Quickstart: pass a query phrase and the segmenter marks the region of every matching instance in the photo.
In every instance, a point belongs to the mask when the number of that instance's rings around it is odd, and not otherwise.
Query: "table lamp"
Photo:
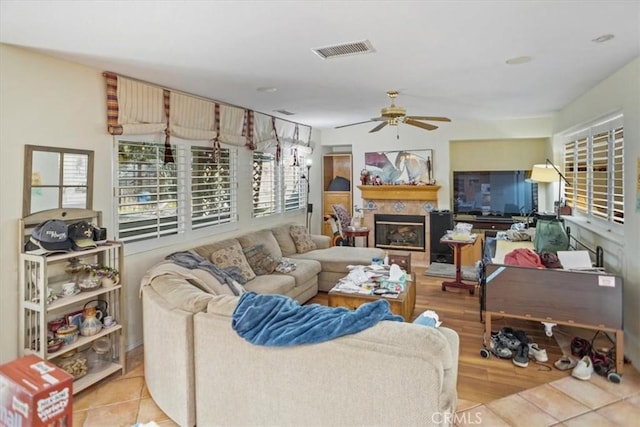
[[[530,181],[541,183],[547,183],[558,182],[559,184],[558,206],[557,213],[557,218],[560,219],[560,210],[562,190],[562,180],[569,182],[566,178],[554,164],[547,158],[545,164],[535,164],[532,169]]]

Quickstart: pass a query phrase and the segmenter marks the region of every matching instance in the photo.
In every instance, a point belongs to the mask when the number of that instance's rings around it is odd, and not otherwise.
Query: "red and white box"
[[[71,427],[73,411],[73,377],[65,371],[53,364],[34,355],[29,355],[0,366],[0,426],[13,427]]]

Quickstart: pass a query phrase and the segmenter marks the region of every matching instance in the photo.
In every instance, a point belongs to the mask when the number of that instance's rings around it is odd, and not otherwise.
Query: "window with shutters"
[[[184,141],[173,144],[175,163],[164,163],[164,143],[120,140],[118,144],[118,163],[116,193],[117,209],[118,239],[127,242],[157,239],[186,232],[192,230],[237,221],[236,206],[236,168],[237,150],[222,148],[218,154],[210,146],[201,146]]]
[[[287,212],[306,208],[307,192],[306,178],[302,170],[301,165],[305,165],[305,157],[296,155],[292,156],[286,156],[283,162],[284,200],[284,211]]]
[[[624,224],[624,136],[622,115],[617,115],[598,122],[570,135],[564,145],[564,167],[568,181],[565,187],[565,197],[568,203],[576,213],[585,215],[590,218],[620,224]]]
[[[253,159],[252,204],[253,208],[252,213],[254,218],[269,216],[302,209],[306,207],[308,187],[301,165],[305,164],[305,158],[296,154],[289,156],[284,156],[279,165],[274,154],[257,151],[253,151]]]
[[[254,218],[263,217],[274,215],[282,212],[280,200],[280,191],[278,171],[276,160],[276,155],[258,151],[253,151],[252,188],[252,215]]]

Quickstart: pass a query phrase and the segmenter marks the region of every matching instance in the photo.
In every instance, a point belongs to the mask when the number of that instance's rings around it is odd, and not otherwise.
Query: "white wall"
[[[105,85],[100,71],[58,60],[5,45],[0,45],[0,189],[0,324],[5,325],[0,330],[0,363],[17,357],[18,281],[18,220],[22,215],[24,148],[26,144],[95,150],[94,208],[103,211],[107,223],[111,221],[110,198],[102,195],[111,195],[111,139],[105,130],[106,112],[106,102],[96,102],[105,99]]]
[[[640,159],[640,58],[636,58],[624,67],[569,104],[558,113],[553,123],[555,159],[561,159],[562,147],[561,133],[620,109],[624,115],[624,129],[625,151],[624,159],[625,181],[625,222],[622,230],[615,230],[578,220],[571,222],[572,230],[592,244],[603,246],[608,267],[624,277],[623,293],[624,303],[625,355],[629,357],[636,367],[640,366],[640,255],[640,211],[636,210],[636,200],[640,190],[637,183],[639,171],[637,166]]]
[[[106,131],[106,89],[102,71],[79,65],[11,46],[0,44],[0,285],[0,344],[0,364],[17,357],[18,281],[18,220],[22,215],[24,146],[28,144],[93,150],[95,154],[94,181],[94,209],[102,211],[105,225],[111,230],[115,230],[112,208],[112,176],[111,166],[113,139]],[[191,247],[207,237],[190,238],[181,244],[133,254],[125,250],[126,276],[123,281],[127,286],[127,344],[129,349],[142,344],[142,310],[138,292],[138,285],[145,270],[171,252]],[[263,221],[250,221],[250,200],[245,198],[239,206],[240,220],[235,228],[222,236],[230,236],[249,230],[261,228],[278,221],[305,223],[304,215],[294,214]],[[240,149],[239,162],[240,185],[245,194],[250,189],[251,155],[248,150]],[[320,175],[319,166],[311,169],[312,187]],[[321,165],[318,149],[313,155],[314,165]],[[319,207],[320,195],[312,193],[312,201]],[[320,137],[318,132],[314,131],[312,141]],[[319,214],[315,213],[315,220],[319,221]],[[320,224],[313,227],[319,232]]]

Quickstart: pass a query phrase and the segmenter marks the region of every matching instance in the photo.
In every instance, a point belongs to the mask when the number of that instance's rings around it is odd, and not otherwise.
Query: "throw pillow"
[[[256,276],[246,259],[239,243],[236,241],[235,243],[225,248],[219,249],[211,254],[211,262],[220,268],[224,269],[228,267],[238,267],[242,275],[247,281],[255,278]]]
[[[264,245],[260,244],[244,249],[245,256],[254,273],[259,276],[273,273],[278,264],[278,261],[274,259]]]
[[[292,225],[290,229],[290,234],[295,244],[297,253],[305,253],[316,249],[317,247],[315,243],[311,238],[304,226],[296,225]]]
[[[278,244],[281,250],[281,256],[287,257],[292,255],[296,253],[296,249],[295,244],[291,236],[290,231],[290,224],[287,224],[272,228],[272,233]]]

